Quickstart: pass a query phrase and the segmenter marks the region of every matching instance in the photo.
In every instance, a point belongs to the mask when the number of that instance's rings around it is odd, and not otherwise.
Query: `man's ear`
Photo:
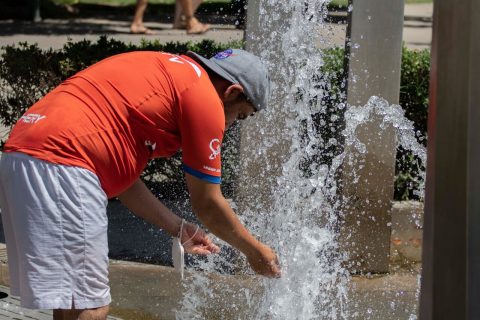
[[[242,86],[239,84],[230,84],[232,85],[228,86],[224,93],[224,100],[227,101],[233,101],[237,99],[238,99],[239,96],[243,94],[244,91]]]

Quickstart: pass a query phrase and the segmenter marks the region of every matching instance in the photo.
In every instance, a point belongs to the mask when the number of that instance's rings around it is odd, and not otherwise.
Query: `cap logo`
[[[217,53],[214,57],[215,59],[219,60],[223,60],[231,56],[235,56],[235,54],[233,54],[233,50],[232,49],[228,49],[222,52]]]

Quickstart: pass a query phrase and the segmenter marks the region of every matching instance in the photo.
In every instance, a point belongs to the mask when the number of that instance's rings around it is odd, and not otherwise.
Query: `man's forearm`
[[[245,228],[228,203],[223,197],[216,197],[215,199],[211,199],[205,206],[198,206],[193,208],[195,212],[203,224],[212,232],[217,236],[247,255],[255,251],[259,244],[259,241]]]
[[[121,202],[131,211],[136,215],[164,230],[173,236],[177,235],[179,231],[181,222],[181,218],[176,215],[161,203],[151,192],[139,178],[132,186],[120,195],[118,197]]]
[[[246,229],[223,196],[219,185],[206,182],[194,176],[187,173],[186,178],[187,183],[190,193],[192,206],[194,211],[203,224],[211,230],[214,234],[239,250],[246,255],[251,267],[256,273],[270,277],[279,277],[281,273],[276,254],[270,247],[262,243],[258,240]]]

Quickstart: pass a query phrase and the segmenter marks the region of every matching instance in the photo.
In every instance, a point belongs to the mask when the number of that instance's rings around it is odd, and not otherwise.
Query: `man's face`
[[[227,129],[234,121],[238,120],[242,120],[254,114],[255,109],[251,103],[247,99],[243,98],[239,98],[234,101],[228,102],[224,102],[225,122],[225,128]]]

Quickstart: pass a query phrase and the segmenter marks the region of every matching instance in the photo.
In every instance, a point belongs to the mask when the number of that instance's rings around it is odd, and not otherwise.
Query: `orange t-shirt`
[[[97,63],[68,79],[31,107],[18,121],[4,147],[4,152],[21,152],[53,163],[83,167],[92,171],[97,175],[108,197],[116,196],[128,188],[139,176],[150,158],[173,156],[181,147],[183,154],[183,167],[187,173],[213,183],[220,183],[221,171],[220,147],[225,129],[225,119],[223,105],[205,70],[191,58],[159,52],[131,52],[110,57]]]

